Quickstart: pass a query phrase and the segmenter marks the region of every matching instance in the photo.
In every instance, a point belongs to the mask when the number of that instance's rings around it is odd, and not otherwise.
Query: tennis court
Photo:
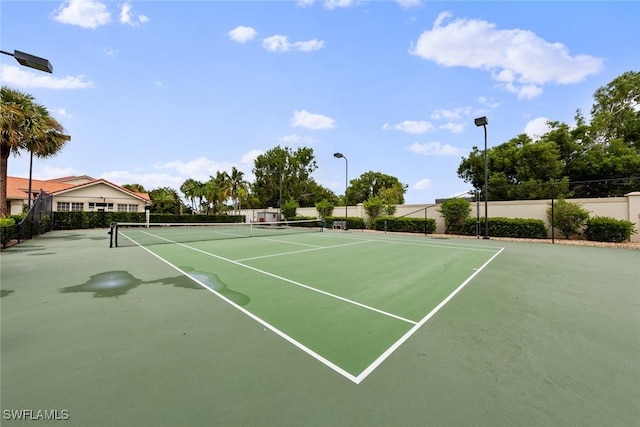
[[[167,228],[121,230],[118,248],[110,248],[107,230],[53,232],[2,252],[2,397],[3,425],[24,425],[27,421],[7,420],[6,410],[67,410],[67,425],[635,425],[640,416],[640,251],[560,246],[508,242],[309,229],[288,233],[270,229],[243,239],[187,237]],[[197,237],[205,231],[191,226]]]

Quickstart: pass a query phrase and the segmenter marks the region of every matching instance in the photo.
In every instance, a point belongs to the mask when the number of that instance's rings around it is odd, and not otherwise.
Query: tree
[[[149,195],[152,202],[152,211],[155,213],[166,214],[164,213],[177,214],[182,214],[182,203],[177,193],[173,188],[167,187],[161,187],[150,191]]]
[[[608,144],[610,140],[621,139],[630,147],[634,147],[640,151],[640,72],[629,71],[622,74],[605,86],[598,88],[594,94],[594,103],[591,110],[594,139],[602,145]]]
[[[323,220],[327,218],[328,217],[332,216],[335,205],[331,202],[325,199],[323,199],[315,204],[316,209]]]
[[[464,222],[467,218],[471,210],[470,202],[461,198],[454,198],[446,200],[442,203],[439,210],[443,215],[445,222],[445,233],[459,233]]]
[[[572,235],[579,234],[580,230],[589,218],[589,212],[582,208],[579,204],[567,201],[563,199],[560,199],[555,202],[553,212],[551,206],[547,210],[547,216],[550,224],[554,227],[558,228],[563,236],[568,240]]]
[[[200,189],[203,184],[193,179],[188,179],[180,186],[180,190],[184,195],[191,203],[191,208],[194,213],[197,211],[197,206],[196,202],[201,196]]]
[[[367,228],[373,228],[375,223],[376,219],[381,216],[383,211],[384,211],[385,205],[384,201],[379,197],[373,196],[363,202],[363,206],[367,216],[366,221]]]
[[[241,170],[240,172],[236,167],[232,167],[231,173],[226,175],[227,180],[226,184],[230,190],[229,193],[232,199],[233,203],[234,211],[239,213],[241,208],[241,196],[246,196],[248,182],[244,180],[244,174]]]
[[[318,187],[311,178],[311,174],[316,170],[317,166],[312,148],[304,147],[293,150],[288,147],[277,146],[260,155],[255,159],[253,172],[256,180],[252,186],[252,191],[263,206],[279,206],[280,201],[292,198],[302,206],[313,206],[314,201],[313,192]]]
[[[283,204],[282,211],[282,215],[283,215],[285,219],[290,220],[294,219],[296,216],[296,211],[298,207],[299,207],[297,202],[292,198],[291,198]]]
[[[408,186],[401,183],[396,177],[377,172],[369,171],[364,173],[358,178],[350,181],[350,184],[347,190],[347,199],[349,204],[356,204],[361,203],[373,197],[378,197],[386,204],[404,204],[404,195],[407,190]]]
[[[144,186],[140,184],[135,183],[133,184],[123,184],[122,187],[130,191],[137,193],[147,193],[147,190],[145,190]]]
[[[70,138],[64,134],[64,127],[53,118],[45,107],[36,103],[31,95],[2,86],[0,90],[0,217],[7,217],[7,167],[10,154],[19,155],[21,150],[25,150],[38,157],[48,157],[57,154]]]

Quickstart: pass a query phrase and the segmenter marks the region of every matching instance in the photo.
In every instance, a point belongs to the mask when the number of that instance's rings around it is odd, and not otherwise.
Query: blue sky
[[[55,158],[34,160],[33,178],[42,179],[71,175],[102,177],[118,184],[139,183],[150,189],[167,185],[176,189],[189,177],[205,181],[217,171],[238,167],[251,180],[254,157],[276,146],[313,147],[318,167],[313,178],[339,195],[344,193],[345,162],[332,156],[337,151],[347,156],[350,180],[369,170],[394,175],[407,186],[406,203],[427,203],[472,189],[455,174],[462,157],[484,142],[483,131],[472,123],[475,117],[488,116],[488,146],[498,145],[522,133],[543,134],[547,119],[572,123],[577,108],[588,118],[594,91],[628,70],[639,70],[640,2],[620,2],[396,1],[317,0],[291,1],[108,1],[86,0],[52,1],[1,1],[1,50],[19,50],[49,59],[54,68],[53,75],[21,67],[10,56],[0,55],[0,83],[31,94],[61,122],[72,139]],[[9,158],[8,175],[28,177],[30,159],[25,155]]]

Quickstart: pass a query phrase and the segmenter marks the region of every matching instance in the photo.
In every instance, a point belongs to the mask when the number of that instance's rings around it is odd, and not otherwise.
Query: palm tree
[[[230,188],[230,194],[234,204],[234,211],[239,213],[240,209],[240,195],[246,195],[247,191],[248,182],[244,180],[244,172],[240,171],[235,167],[232,167],[231,173],[227,175],[228,177],[228,184]]]
[[[200,183],[193,179],[188,179],[180,186],[180,190],[184,195],[185,197],[191,201],[192,212],[195,213],[196,209],[195,200],[197,197],[198,184]]]
[[[70,138],[64,134],[64,127],[51,116],[46,108],[36,103],[31,95],[2,86],[0,90],[0,217],[7,217],[7,167],[10,154],[19,155],[21,150],[26,150],[38,157],[47,157],[56,154]]]

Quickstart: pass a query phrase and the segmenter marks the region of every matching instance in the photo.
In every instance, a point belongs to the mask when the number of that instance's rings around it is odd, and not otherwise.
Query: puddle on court
[[[14,290],[6,290],[2,289],[1,291],[0,289],[0,298],[6,297],[7,296],[15,292]]]
[[[170,285],[174,287],[197,290],[204,290],[204,288],[196,283],[190,278],[184,275],[169,277],[147,281],[137,278],[126,271],[111,271],[94,275],[85,283],[60,289],[59,293],[93,293],[94,298],[113,297],[118,297],[126,294],[133,289],[141,285],[150,284]],[[250,301],[249,297],[245,295],[228,288],[216,275],[212,273],[198,272],[189,267],[185,267],[183,271],[194,279],[216,291],[228,299],[239,305],[245,305]]]
[[[181,267],[182,270],[194,279],[207,286],[231,301],[238,305],[243,306],[250,302],[250,298],[246,295],[229,288],[216,274],[196,271],[189,267]]]
[[[32,253],[26,254],[29,256],[36,256],[51,255],[58,254],[55,252],[46,252],[42,253]]]

